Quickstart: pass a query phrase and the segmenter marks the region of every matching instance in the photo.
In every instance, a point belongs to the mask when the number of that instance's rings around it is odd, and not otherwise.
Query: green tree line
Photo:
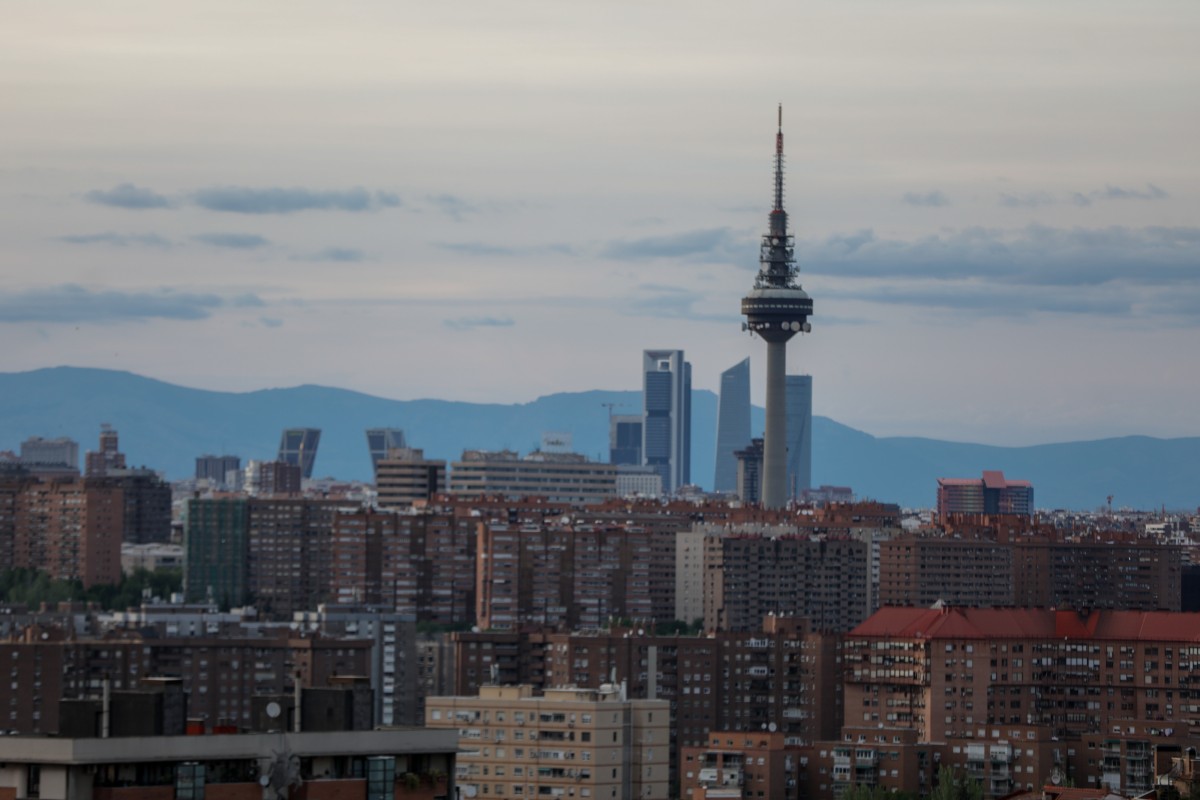
[[[43,603],[51,605],[68,601],[91,602],[106,610],[121,610],[140,605],[147,588],[150,595],[163,598],[182,589],[182,570],[165,570],[151,571],[139,568],[114,585],[96,585],[85,589],[79,580],[57,580],[42,572],[21,568],[0,572],[0,602],[36,608]]]

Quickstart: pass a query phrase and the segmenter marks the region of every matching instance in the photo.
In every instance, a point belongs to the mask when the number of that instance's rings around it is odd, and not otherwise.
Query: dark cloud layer
[[[58,236],[59,241],[74,244],[106,244],[116,246],[134,246],[171,247],[170,241],[156,234],[121,234],[113,232],[106,232],[102,233]]]
[[[483,316],[479,317],[465,317],[461,318],[444,320],[443,323],[446,327],[456,330],[469,330],[481,327],[510,327],[514,325],[514,320],[508,317],[502,317]]]
[[[880,239],[869,228],[852,234],[832,236],[821,242],[798,242],[797,259],[803,272],[853,278],[917,278],[951,280],[977,279],[1002,284],[1025,284],[1043,286],[1079,286],[1124,281],[1163,285],[1200,282],[1200,227],[1096,228],[1055,228],[1033,225],[1014,230],[972,227],[910,241]]]
[[[93,190],[86,193],[85,197],[88,201],[99,204],[134,210],[169,208],[171,204],[168,198],[149,189],[136,186],[131,183],[122,183],[109,190]]]
[[[334,210],[350,212],[363,212],[398,206],[402,203],[397,195],[385,192],[370,192],[360,187],[342,191],[330,190],[312,190],[299,187],[276,187],[260,188],[232,186],[206,188],[195,191],[188,196],[192,202],[208,210],[244,214],[286,214],[311,210]]]
[[[126,292],[115,290],[93,290],[73,284],[64,285],[9,293],[0,298],[0,322],[33,322],[66,323],[140,321],[153,319],[196,320],[205,319],[221,307],[254,307],[263,305],[262,300],[251,293],[228,298],[215,294],[198,294],[165,289],[155,292]]]
[[[1170,315],[1200,319],[1200,228],[1155,226],[1137,229],[1117,226],[1097,229],[1030,226],[1015,230],[969,228],[911,241],[881,239],[870,230],[830,237],[821,242],[801,242],[797,258],[805,274],[851,279],[817,291],[817,297],[853,299],[997,315],[1024,315],[1032,312],[1090,314],[1120,317]]]
[[[200,234],[193,237],[196,241],[213,246],[234,249],[257,249],[268,245],[269,241],[261,235],[241,233],[227,233],[216,233]]]
[[[758,250],[751,239],[728,228],[698,230],[634,240],[616,241],[607,244],[601,250],[601,255],[606,258],[631,261],[661,258],[673,258],[694,257],[707,261],[744,261],[748,252],[754,253]]]

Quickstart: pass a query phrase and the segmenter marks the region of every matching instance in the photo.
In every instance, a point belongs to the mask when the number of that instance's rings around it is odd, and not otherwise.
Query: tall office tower
[[[404,430],[396,428],[373,428],[365,431],[373,467],[377,466],[380,460],[387,458],[390,451],[399,449],[403,449],[407,447]]]
[[[811,445],[812,435],[812,377],[808,375],[787,375],[786,380],[787,409],[786,413],[787,435],[787,479],[789,498],[796,499],[811,487],[812,457]]]
[[[610,417],[610,463],[617,465],[642,465],[642,441],[643,419],[640,415],[615,415]]]
[[[98,451],[87,451],[85,458],[85,477],[103,477],[111,470],[122,469],[126,467],[125,455],[119,451],[118,433],[109,423],[102,423]]]
[[[786,344],[796,333],[812,329],[807,319],[813,312],[813,302],[797,281],[798,270],[794,263],[794,238],[787,230],[787,215],[783,207],[783,150],[782,113],[780,106],[775,158],[774,204],[769,216],[769,230],[763,235],[760,250],[760,269],[753,288],[741,302],[741,310],[747,319],[744,328],[767,342],[766,392],[766,421],[764,439],[763,505],[768,509],[785,506],[787,496]]]
[[[277,460],[300,467],[302,478],[307,479],[311,478],[320,438],[321,430],[313,428],[293,428],[283,430]]]
[[[643,421],[642,454],[643,464],[655,468],[662,478],[664,492],[669,495],[690,482],[691,384],[691,364],[685,360],[683,350],[646,350],[643,354]]]
[[[31,437],[20,444],[20,463],[31,465],[35,464],[64,465],[78,469],[79,459],[79,444],[66,436],[54,439],[45,439],[41,437]]]
[[[715,466],[713,489],[718,492],[735,492],[737,487],[737,461],[734,452],[749,445],[751,439],[750,396],[750,360],[747,358],[721,373],[717,428]]]

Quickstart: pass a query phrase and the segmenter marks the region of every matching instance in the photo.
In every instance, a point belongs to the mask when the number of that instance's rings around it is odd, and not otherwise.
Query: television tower
[[[761,497],[763,508],[778,508],[785,505],[787,498],[786,367],[786,343],[797,333],[812,330],[807,318],[813,313],[813,302],[797,281],[798,271],[794,263],[794,237],[787,231],[787,215],[783,207],[783,154],[782,109],[780,104],[776,142],[774,181],[774,204],[769,216],[768,232],[763,235],[760,248],[760,267],[753,289],[741,300],[741,312],[747,319],[742,328],[760,336],[767,344],[767,383],[762,486]]]

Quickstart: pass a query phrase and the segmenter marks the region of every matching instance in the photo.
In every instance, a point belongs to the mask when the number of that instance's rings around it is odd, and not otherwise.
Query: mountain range
[[[110,423],[119,431],[121,447],[131,466],[148,466],[176,479],[193,475],[195,457],[205,453],[238,455],[246,459],[274,459],[283,427],[315,427],[323,430],[314,474],[368,480],[372,471],[363,430],[369,427],[402,427],[411,446],[423,448],[427,457],[455,461],[464,449],[512,449],[525,453],[537,447],[544,432],[570,432],[575,450],[592,458],[607,459],[609,403],[617,413],[637,413],[641,407],[641,392],[603,390],[550,394],[522,404],[480,404],[429,399],[397,401],[337,388],[311,385],[237,393],[186,388],[126,372],[72,367],[60,367],[0,375],[0,449],[16,450],[27,436],[72,437],[86,450],[95,448],[101,423]],[[937,477],[976,477],[985,469],[1002,469],[1009,478],[1032,480],[1038,508],[1096,509],[1114,494],[1114,505],[1141,508],[1196,509],[1200,502],[1200,437],[1161,439],[1139,436],[1020,447],[1005,447],[906,437],[875,437],[819,415],[813,419],[813,483],[849,486],[859,496],[920,508],[934,505]],[[696,390],[693,397],[692,480],[702,486],[712,486],[717,398],[712,391]],[[763,410],[753,409],[752,429],[762,431]]]

